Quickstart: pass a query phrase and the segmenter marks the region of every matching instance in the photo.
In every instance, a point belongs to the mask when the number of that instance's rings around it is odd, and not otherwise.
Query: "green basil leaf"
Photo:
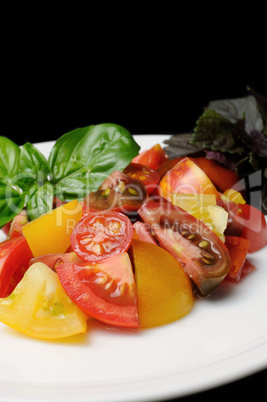
[[[94,175],[91,175],[86,168],[84,168],[68,176],[63,180],[59,181],[54,187],[55,196],[61,200],[69,202],[74,199],[82,200],[91,190],[92,187],[99,187],[98,183],[102,183],[105,179],[106,175],[100,172],[95,172]],[[93,178],[96,182],[96,186],[92,181]]]
[[[64,190],[63,193],[71,183],[75,193],[79,183],[82,187],[81,194],[86,194],[97,189],[105,178],[115,170],[123,170],[139,152],[140,146],[137,144],[128,130],[118,125],[106,123],[77,129],[65,134],[57,140],[52,149],[49,156],[49,162],[52,175],[52,181],[58,189]]]
[[[38,218],[39,216],[52,210],[53,204],[54,193],[53,189],[53,185],[50,183],[46,183],[40,187],[36,182],[31,188],[27,195],[26,206],[28,215],[30,220]]]
[[[49,163],[45,157],[33,144],[29,143],[25,143],[21,148],[20,159],[20,170],[24,173],[24,177],[27,176],[35,182],[42,186],[47,180],[48,176],[50,172]]]
[[[0,185],[0,227],[2,227],[8,222],[12,220],[16,215],[20,213],[23,208],[25,204],[25,194],[22,194],[17,190],[8,184],[1,182]]]
[[[14,176],[18,170],[19,166],[20,154],[20,149],[18,145],[17,145],[11,140],[5,137],[0,136],[0,176],[2,181],[7,182]]]

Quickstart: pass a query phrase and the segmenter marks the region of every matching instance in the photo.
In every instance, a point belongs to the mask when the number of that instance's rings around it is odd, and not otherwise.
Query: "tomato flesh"
[[[168,252],[159,246],[139,240],[133,240],[131,247],[131,253],[134,266],[138,297],[139,317],[140,328],[150,328],[170,323],[181,318],[190,312],[194,304],[194,300],[191,282],[178,261]]]
[[[130,211],[136,211],[147,197],[147,192],[145,187],[142,182],[133,179],[128,175],[119,171],[115,171],[103,182],[97,191],[91,192],[84,198],[83,205],[84,213],[97,211],[108,210],[120,211],[127,214]]]
[[[143,222],[138,221],[133,224],[134,234],[134,238],[139,239],[143,241],[148,242],[153,244],[157,244],[157,243],[154,237],[152,236],[151,231],[147,224],[146,224]]]
[[[233,236],[225,236],[225,243],[227,248],[228,248],[231,260],[231,266],[229,271],[227,275],[227,278],[236,282],[238,282],[241,278],[243,269],[246,259],[248,253],[249,245],[249,240],[241,237]]]
[[[32,257],[32,253],[24,236],[19,236],[6,240],[0,244],[0,297],[5,297],[9,295],[13,290],[17,284],[22,278],[29,265],[29,262]]]
[[[160,180],[160,177],[157,171],[147,166],[140,164],[135,163],[131,163],[124,169],[123,173],[127,174],[129,176],[133,179],[141,182],[145,187],[148,194],[151,194],[156,188]]]
[[[63,287],[72,300],[88,315],[104,323],[121,327],[138,328],[138,321],[137,298],[136,287],[130,259],[128,253],[124,252],[113,256],[106,260],[99,263],[89,264],[90,263],[78,264],[73,263],[59,264],[56,269],[58,276]]]
[[[230,268],[230,260],[229,253],[223,242],[201,221],[180,208],[163,199],[149,200],[137,211],[145,223],[149,224],[154,232],[161,246],[167,250],[182,263],[185,271],[193,281],[202,295],[205,296],[211,292],[226,276]]]
[[[133,227],[131,222],[127,216],[119,212],[113,211],[102,211],[102,212],[85,215],[74,228],[71,237],[71,245],[75,253],[85,261],[93,262],[100,261],[107,258],[114,254],[118,254],[124,251],[127,251],[130,246],[133,235]]]

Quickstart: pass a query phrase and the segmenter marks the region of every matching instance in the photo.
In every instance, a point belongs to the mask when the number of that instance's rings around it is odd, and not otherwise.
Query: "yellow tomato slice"
[[[227,211],[223,208],[217,205],[208,205],[204,206],[195,206],[188,212],[196,218],[202,221],[224,242],[225,240],[224,232],[227,226],[228,220],[228,215]]]
[[[76,200],[71,201],[71,202],[64,204],[32,221],[23,226],[22,231],[34,256],[37,257],[44,255],[51,254],[64,253],[70,244],[70,237],[73,229],[76,224],[82,217],[82,205]]]
[[[246,202],[243,197],[241,193],[233,189],[226,189],[228,190],[224,191],[223,196],[226,197],[237,204],[245,204]]]
[[[80,333],[85,333],[87,328],[86,322],[88,318],[69,298],[65,292],[55,272],[42,263],[34,263],[26,272],[23,278],[19,283],[10,296],[0,299],[0,321],[9,326],[21,332],[30,336],[42,339],[53,339],[66,337]]]
[[[195,207],[204,207],[208,205],[216,205],[216,197],[214,194],[194,193],[190,194],[178,193],[174,193],[176,194],[171,194],[171,200],[172,204],[177,206],[183,209],[189,213],[191,209]]]
[[[134,239],[131,248],[132,255],[135,271],[137,290],[140,328],[150,328],[170,323],[181,318],[190,312],[194,303],[194,299],[190,279],[184,271],[181,264],[168,252],[162,248],[154,244]]]

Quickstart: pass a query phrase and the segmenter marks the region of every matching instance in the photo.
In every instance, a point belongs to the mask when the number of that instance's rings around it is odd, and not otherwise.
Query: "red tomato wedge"
[[[249,245],[248,252],[251,253],[255,252],[259,250],[267,245],[267,226],[264,214],[260,210],[253,206],[248,204],[238,204],[239,207],[242,211],[242,216],[237,218],[238,222],[242,225],[242,231],[241,236],[249,240]]]
[[[11,293],[17,284],[22,278],[29,265],[29,262],[32,257],[32,253],[24,236],[19,236],[12,238],[5,241],[0,244],[0,298],[7,297]]]
[[[160,144],[157,144],[147,150],[143,151],[132,160],[133,163],[136,163],[151,167],[154,170],[158,168],[162,163],[168,159],[168,157],[165,153]]]
[[[133,179],[141,182],[145,187],[148,194],[150,194],[154,191],[158,184],[160,180],[160,177],[157,171],[147,166],[140,164],[135,163],[131,163],[124,169],[123,173],[127,174],[129,176]]]
[[[164,175],[159,184],[158,189],[159,194],[163,197],[170,201],[171,201],[171,194],[178,193],[182,193],[193,194],[197,193],[210,194],[214,194],[219,201],[220,196],[214,185],[209,178],[192,160],[186,157],[180,161],[170,170]]]
[[[249,240],[241,237],[235,236],[225,236],[225,244],[229,251],[230,256],[231,260],[231,266],[229,271],[227,275],[227,278],[237,282],[241,279],[243,267],[248,253],[249,245]]]
[[[77,223],[72,232],[71,237],[71,245],[75,253],[85,261],[93,262],[97,262],[110,257],[114,254],[118,254],[122,252],[127,251],[131,243],[133,235],[133,227],[129,218],[125,215],[119,212],[113,211],[104,211],[86,215]]]
[[[57,266],[56,270],[60,281],[67,294],[76,303],[78,307],[88,315],[104,323],[121,327],[138,328],[137,292],[131,262],[128,253],[124,252],[123,253],[115,255],[102,262],[93,264],[86,263],[82,265],[73,263],[61,264]]]
[[[230,268],[230,258],[228,250],[222,241],[204,223],[180,208],[173,205],[166,200],[159,198],[157,201],[153,200],[149,200],[142,205],[138,212],[145,223],[149,224],[161,246],[171,253],[182,264],[185,271],[195,284],[198,289],[203,296],[208,295],[226,276]]]

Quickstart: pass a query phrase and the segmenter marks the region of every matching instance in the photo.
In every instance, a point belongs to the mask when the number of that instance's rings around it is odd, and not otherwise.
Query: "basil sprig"
[[[66,202],[76,199],[81,200],[91,191],[96,191],[105,178],[115,170],[123,170],[139,152],[140,148],[128,130],[116,124],[105,123],[76,129],[61,136],[54,144],[47,159],[34,145],[27,143],[20,147],[6,137],[0,137],[0,228],[14,218],[22,209],[26,207],[30,220],[34,219],[52,209],[54,197]]]

